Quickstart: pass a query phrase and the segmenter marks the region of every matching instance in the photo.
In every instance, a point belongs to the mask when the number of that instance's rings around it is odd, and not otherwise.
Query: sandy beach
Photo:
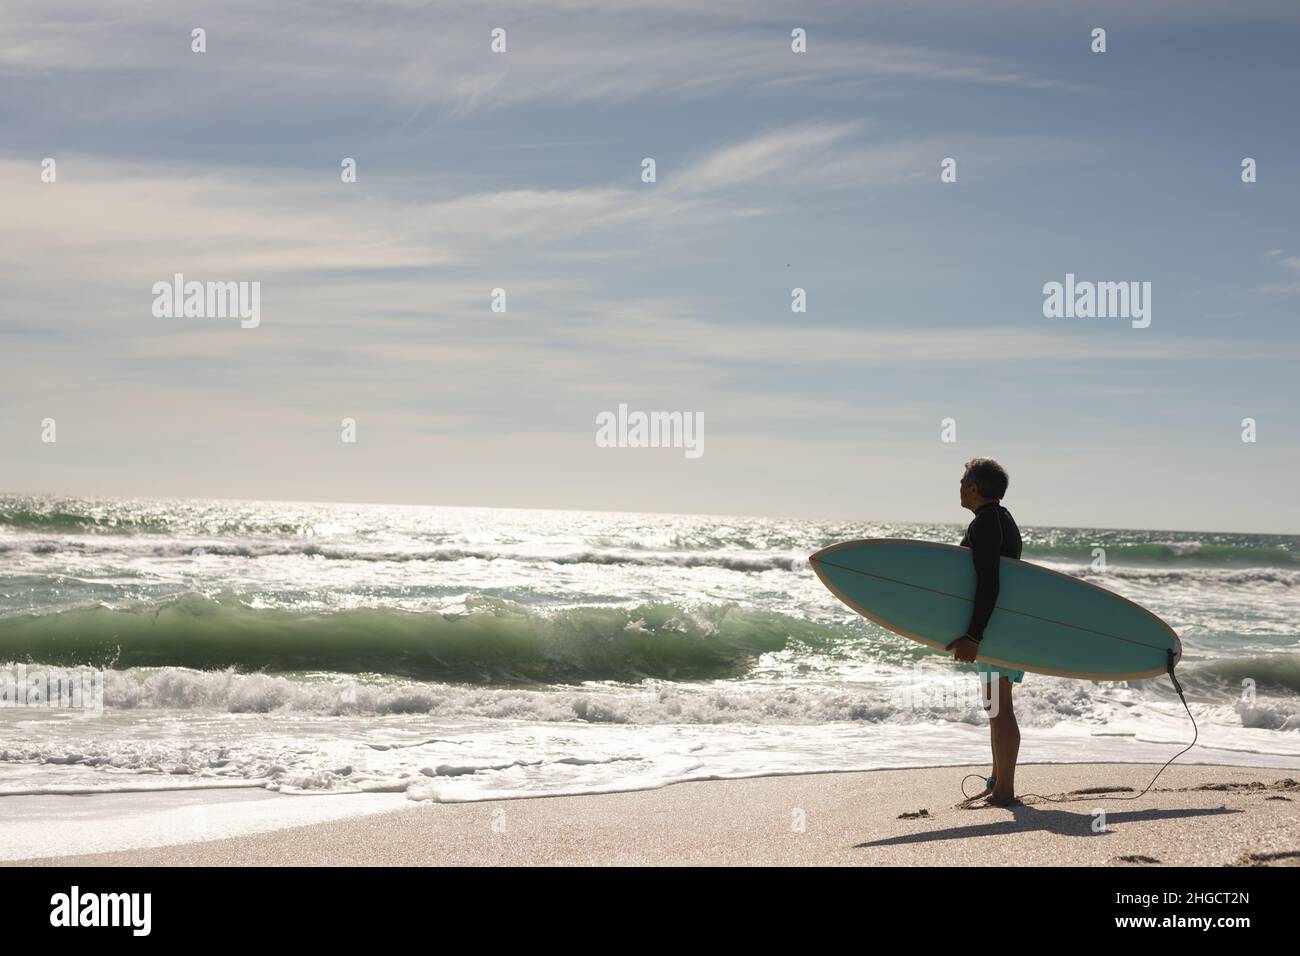
[[[1068,798],[1058,804],[1027,795],[1019,808],[959,807],[961,777],[979,767],[948,767],[688,782],[648,791],[450,804],[420,804],[393,811],[219,840],[97,854],[11,861],[20,865],[186,865],[209,866],[338,865],[535,865],[1160,866],[1300,866],[1300,781],[1287,770],[1193,765],[1167,768],[1152,791],[1132,802],[1100,798],[1140,793],[1159,766],[1136,764],[1024,765],[1017,774],[1018,792]],[[1093,831],[1098,808],[1105,811],[1105,829]],[[261,800],[293,799],[265,793]]]

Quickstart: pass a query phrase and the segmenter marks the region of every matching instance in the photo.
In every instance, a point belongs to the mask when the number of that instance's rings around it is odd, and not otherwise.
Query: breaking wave
[[[214,598],[192,593],[159,602],[119,608],[101,606],[0,619],[0,658],[58,665],[124,668],[174,666],[205,670],[371,673],[476,684],[567,683],[598,680],[637,681],[648,677],[681,680],[733,678],[744,675],[760,655],[785,648],[791,642],[817,647],[844,635],[845,631],[775,613],[721,605],[688,608],[653,603],[634,608],[578,607],[541,612],[495,598],[471,598],[464,613],[416,612],[387,608],[361,608],[330,611],[251,607],[228,591]]]

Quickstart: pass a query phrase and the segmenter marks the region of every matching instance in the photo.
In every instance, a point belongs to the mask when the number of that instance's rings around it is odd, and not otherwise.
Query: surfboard
[[[1002,557],[999,574],[1000,590],[976,660],[1042,674],[1098,680],[1142,679],[1166,673],[1170,650],[1176,663],[1181,657],[1181,641],[1171,627],[1150,611],[1106,589],[1021,560]],[[834,545],[811,555],[810,564],[826,587],[850,608],[890,631],[940,650],[967,631],[977,580],[969,548],[904,539],[866,539]]]

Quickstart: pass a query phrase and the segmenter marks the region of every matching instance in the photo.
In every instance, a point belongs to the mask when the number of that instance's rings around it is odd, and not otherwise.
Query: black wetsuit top
[[[995,607],[999,586],[1000,557],[1021,558],[1022,544],[1018,527],[1009,512],[998,503],[990,502],[978,508],[960,544],[971,549],[977,579],[973,610],[967,635],[979,642]]]

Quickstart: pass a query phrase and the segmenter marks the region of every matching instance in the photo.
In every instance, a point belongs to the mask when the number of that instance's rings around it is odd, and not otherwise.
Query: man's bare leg
[[[998,735],[999,725],[990,718],[990,729],[992,756],[992,776],[996,781],[998,773],[999,736]],[[979,681],[981,706],[989,713],[992,706],[991,694],[993,685],[991,680],[984,680],[982,674]],[[993,792],[992,788],[985,786],[978,792],[965,800],[958,806],[964,806],[982,798],[989,797]]]
[[[996,781],[999,776],[998,770],[999,764],[999,732],[1001,725],[993,719],[994,715],[991,711],[993,704],[992,694],[996,692],[991,675],[989,680],[982,682],[982,694],[985,710],[990,712],[990,733],[992,756],[992,768],[991,775]],[[987,794],[992,790],[986,790]]]
[[[998,702],[996,713],[990,718],[994,765],[995,785],[989,799],[989,803],[1006,804],[1014,802],[1014,777],[1020,742],[1020,734],[1013,710],[1012,699],[1012,683],[1007,677],[999,676],[997,683]]]

